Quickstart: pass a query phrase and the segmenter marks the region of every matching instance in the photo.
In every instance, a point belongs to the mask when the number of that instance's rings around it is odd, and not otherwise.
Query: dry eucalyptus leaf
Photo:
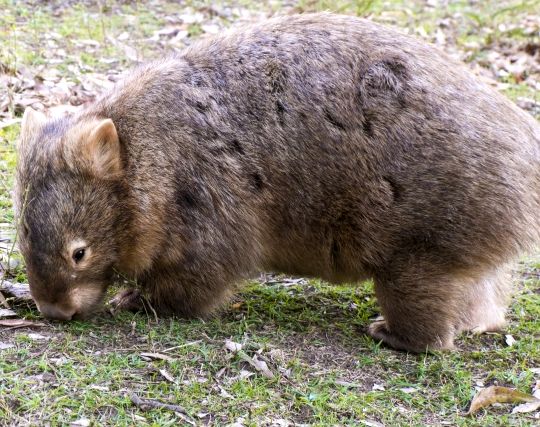
[[[24,300],[32,300],[28,284],[22,283],[12,282],[7,280],[3,280],[0,285],[0,290],[7,296],[12,296],[19,299]]]
[[[31,340],[38,341],[44,341],[52,339],[50,338],[52,337],[42,335],[37,333],[29,333],[28,336]]]
[[[167,371],[164,369],[160,369],[159,371],[162,376],[167,380],[172,383],[176,382],[175,381],[174,377]]]
[[[0,342],[0,350],[4,350],[9,349],[15,347],[15,345],[10,343],[6,343]]]
[[[473,414],[479,410],[495,403],[510,403],[533,402],[536,400],[533,396],[523,393],[514,389],[500,386],[491,386],[481,390],[476,394],[471,403],[470,408],[466,415],[470,415]]]
[[[256,354],[252,359],[253,361],[252,365],[266,377],[269,378],[274,378],[274,374],[270,371],[266,362],[257,358]]]
[[[12,328],[33,327],[39,327],[46,326],[42,323],[23,319],[0,319],[0,326],[8,327]]]
[[[515,339],[512,335],[508,334],[506,335],[505,336],[505,341],[508,347],[512,346],[516,341]]]
[[[535,399],[535,401],[525,403],[517,406],[512,410],[512,414],[519,413],[528,413],[533,412],[539,409],[540,409],[540,399]]]
[[[146,358],[153,360],[160,360],[169,361],[174,360],[174,358],[170,356],[160,353],[145,352],[140,354],[141,357]]]
[[[81,419],[75,421],[70,424],[70,426],[76,427],[74,426],[81,427],[87,427],[91,425],[91,421],[89,419],[85,418],[81,418]]]
[[[11,317],[17,316],[17,313],[14,311],[10,309],[0,309],[0,318]]]
[[[243,347],[243,345],[239,343],[234,342],[228,339],[226,339],[225,342],[225,348],[230,351],[234,353],[241,351]]]

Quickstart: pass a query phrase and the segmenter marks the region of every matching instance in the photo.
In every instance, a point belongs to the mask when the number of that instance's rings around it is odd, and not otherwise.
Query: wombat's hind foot
[[[477,281],[469,286],[464,294],[465,304],[467,308],[464,311],[464,316],[460,323],[459,329],[463,331],[470,331],[474,333],[479,333],[503,330],[506,324],[505,315],[509,302],[511,290],[511,270],[510,266],[503,266],[485,275],[482,279]]]
[[[443,339],[439,338],[430,343],[413,340],[407,337],[402,337],[395,333],[390,332],[388,328],[385,320],[376,320],[369,325],[368,332],[375,340],[380,341],[393,348],[399,350],[403,350],[418,353],[427,351],[446,350],[450,350],[454,349],[453,341],[453,337],[448,335]]]
[[[368,332],[373,337],[396,349],[419,353],[429,351],[454,349],[454,338],[456,331],[456,320],[459,315],[460,295],[460,285],[459,278],[447,271],[447,266],[442,265],[422,254],[405,254],[401,257],[397,256],[375,276],[375,292],[385,320],[371,323]]]
[[[139,290],[135,288],[127,288],[129,289],[124,289],[118,292],[109,302],[111,309],[111,313],[115,314],[121,311],[134,311],[132,312],[144,311],[145,307],[145,302],[144,298]]]

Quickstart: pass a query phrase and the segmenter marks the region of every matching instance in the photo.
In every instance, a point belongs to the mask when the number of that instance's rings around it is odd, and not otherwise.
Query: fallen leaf
[[[81,419],[75,421],[70,424],[70,426],[85,427],[87,427],[91,425],[91,423],[89,419],[85,418],[81,418]]]
[[[512,410],[512,414],[519,413],[526,413],[533,412],[540,408],[540,399],[535,399],[535,401],[530,402],[522,404],[517,406]]]
[[[145,352],[140,354],[141,357],[146,358],[152,360],[161,360],[170,361],[174,360],[174,358],[170,356],[160,353]]]
[[[419,391],[416,388],[412,387],[403,387],[405,388],[400,388],[400,392],[401,391],[408,394],[413,393]]]
[[[513,345],[516,341],[512,335],[508,334],[506,335],[505,336],[505,341],[507,345],[509,347]]]
[[[256,354],[252,359],[251,365],[255,367],[254,368],[262,373],[264,377],[270,378],[274,378],[274,374],[270,371],[266,362],[257,358]]]
[[[11,348],[15,347],[15,345],[10,343],[6,343],[0,342],[0,350],[10,349]]]
[[[32,300],[28,284],[19,283],[7,281],[8,280],[3,280],[0,284],[0,291],[8,295],[19,299],[26,300]]]
[[[220,391],[220,396],[226,398],[233,398],[233,396],[225,390],[222,386],[218,384],[219,385],[217,385]]]
[[[534,387],[533,388],[533,392],[532,394],[535,398],[540,399],[540,380],[537,380]]]
[[[103,391],[107,391],[107,393],[110,389],[109,387],[105,386],[94,385],[90,385],[89,388],[95,390]]]
[[[491,386],[479,391],[472,400],[469,410],[466,415],[470,415],[473,414],[479,410],[495,403],[510,403],[533,402],[537,400],[532,396],[510,388],[499,386]]]
[[[45,326],[43,323],[31,321],[32,320],[18,319],[0,319],[0,326],[10,327],[11,328],[34,327],[41,327]]]
[[[359,383],[352,383],[347,381],[341,380],[337,380],[336,379],[335,384],[338,385],[349,388],[359,388],[363,387],[363,385]]]
[[[230,351],[234,353],[241,351],[243,347],[243,345],[239,343],[234,342],[228,339],[226,339],[225,342],[225,348]]]
[[[43,340],[50,340],[50,337],[46,336],[36,333],[29,333],[28,336],[31,339],[36,341]]]
[[[172,383],[176,382],[175,381],[174,377],[167,371],[164,369],[160,369],[159,371],[162,376],[167,380]]]
[[[17,313],[14,311],[10,309],[0,309],[0,318],[17,316]]]

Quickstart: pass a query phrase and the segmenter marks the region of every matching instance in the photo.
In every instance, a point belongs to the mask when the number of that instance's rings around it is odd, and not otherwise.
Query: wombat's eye
[[[81,261],[84,257],[85,253],[85,249],[83,248],[79,248],[74,251],[72,255],[73,260],[77,263]]]

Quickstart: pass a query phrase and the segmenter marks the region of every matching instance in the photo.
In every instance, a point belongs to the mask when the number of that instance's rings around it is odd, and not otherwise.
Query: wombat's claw
[[[410,343],[396,335],[391,333],[388,329],[385,320],[376,320],[369,325],[368,330],[369,335],[373,337],[376,341],[381,341],[385,344],[395,349],[408,351],[419,352],[425,351],[425,348],[422,349],[412,345]]]
[[[389,333],[386,327],[386,322],[379,317],[380,320],[376,320],[369,325],[368,330],[368,334],[376,340],[380,341],[387,342],[387,338]]]
[[[132,288],[122,290],[115,295],[109,302],[111,309],[112,314],[116,313],[123,310],[132,311],[139,311],[144,309],[144,301],[143,297],[138,289]]]
[[[448,338],[445,341],[438,338],[428,343],[423,342],[418,340],[416,341],[409,340],[389,331],[385,320],[376,320],[369,325],[368,332],[375,340],[384,342],[387,345],[398,350],[403,350],[416,353],[420,353],[438,350],[450,350],[454,349],[453,340]]]

